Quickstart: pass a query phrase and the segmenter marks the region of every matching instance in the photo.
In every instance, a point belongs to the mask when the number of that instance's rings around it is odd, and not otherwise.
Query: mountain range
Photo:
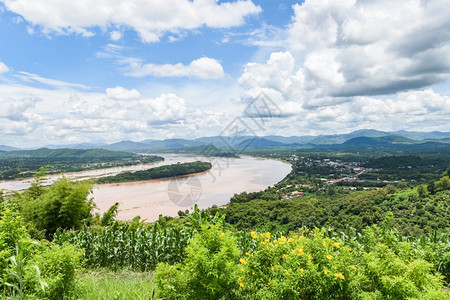
[[[283,147],[292,147],[310,145],[341,145],[345,146],[368,145],[413,144],[421,144],[429,142],[436,143],[450,143],[450,132],[440,132],[436,131],[430,132],[399,131],[389,132],[369,129],[355,131],[345,134],[324,135],[310,136],[312,135],[298,136],[277,136],[273,135],[261,137],[247,136],[225,137],[220,136],[204,137],[193,139],[169,139],[161,140],[125,141],[109,144],[103,144],[87,143],[63,145],[46,145],[45,147],[51,149],[92,149],[99,148],[118,151],[163,151],[206,146],[211,144],[218,148],[227,149],[231,148],[240,149],[244,148],[257,149]],[[0,151],[11,151],[20,149],[3,145],[0,145]]]

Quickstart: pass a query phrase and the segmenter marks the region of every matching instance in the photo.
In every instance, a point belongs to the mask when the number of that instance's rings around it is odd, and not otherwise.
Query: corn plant
[[[115,269],[126,267],[142,271],[150,270],[154,269],[159,262],[166,262],[172,264],[178,263],[184,260],[184,249],[193,235],[194,230],[184,227],[163,227],[156,223],[149,228],[140,227],[136,228],[126,224],[114,223],[112,226],[103,228],[98,233],[87,227],[80,231],[57,231],[54,237],[54,241],[58,244],[62,244],[66,242],[74,245],[84,250],[84,256],[89,266],[94,267],[104,267]]]

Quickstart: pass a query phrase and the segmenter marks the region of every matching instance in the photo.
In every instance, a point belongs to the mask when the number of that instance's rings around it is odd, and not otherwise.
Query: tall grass
[[[157,294],[155,285],[153,281],[153,273],[145,272],[135,272],[123,270],[118,272],[110,272],[112,271],[102,270],[92,271],[82,274],[77,278],[76,287],[70,300],[80,299],[99,300],[109,299],[114,300],[144,299],[146,300],[157,299]]]

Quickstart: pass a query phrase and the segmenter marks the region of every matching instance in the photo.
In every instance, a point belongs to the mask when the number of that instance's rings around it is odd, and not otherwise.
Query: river
[[[105,184],[95,186],[92,195],[97,206],[97,212],[103,213],[116,202],[120,203],[117,219],[128,220],[138,216],[149,221],[156,221],[159,215],[176,216],[179,210],[183,211],[187,209],[191,211],[195,203],[201,208],[206,208],[215,205],[225,205],[235,193],[260,191],[282,180],[291,170],[291,165],[276,160],[256,158],[242,155],[240,159],[230,158],[212,158],[186,155],[162,154],[166,161],[148,165],[140,165],[72,173],[65,176],[76,179],[91,178],[108,175],[112,175],[127,170],[140,170],[152,167],[177,163],[191,162],[198,160],[212,162],[212,170],[199,174],[175,178],[126,183]],[[30,179],[24,180],[6,181],[0,182],[0,189],[12,189],[19,190],[29,187]],[[50,182],[60,177],[60,175],[48,176]]]

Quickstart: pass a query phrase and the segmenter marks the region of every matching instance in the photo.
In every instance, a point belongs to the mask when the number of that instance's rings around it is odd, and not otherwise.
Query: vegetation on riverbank
[[[156,179],[187,175],[203,172],[208,170],[212,167],[211,163],[207,162],[195,161],[197,162],[180,163],[169,165],[152,168],[146,170],[130,172],[123,172],[113,176],[108,176],[99,178],[94,181],[99,184],[110,183],[128,182],[149,180]]]
[[[133,153],[100,149],[91,149],[87,150],[77,149],[51,149],[44,148],[36,150],[23,150],[4,152],[0,152],[0,180],[9,180],[32,177],[42,166],[49,166],[47,170],[47,174],[52,174],[73,172],[90,170],[114,167],[125,166],[163,161],[163,157],[152,155],[142,155]]]

